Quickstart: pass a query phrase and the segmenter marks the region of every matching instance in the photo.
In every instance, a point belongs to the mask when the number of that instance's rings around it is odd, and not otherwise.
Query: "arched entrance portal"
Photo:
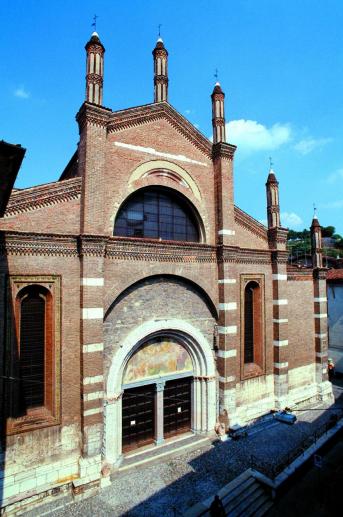
[[[216,417],[216,392],[214,359],[210,345],[201,333],[189,323],[179,320],[162,320],[146,322],[128,335],[119,351],[113,359],[107,382],[107,396],[105,411],[104,457],[108,461],[115,464],[121,458],[122,452],[150,443],[162,443],[165,438],[189,430],[195,433],[206,433],[214,428]]]
[[[167,334],[158,334],[146,340],[130,358],[125,369],[123,381],[122,422],[122,443],[124,452],[136,447],[142,446],[153,442],[160,444],[167,437],[191,430],[192,418],[192,409],[191,392],[193,381],[193,366],[191,358],[181,340]]]

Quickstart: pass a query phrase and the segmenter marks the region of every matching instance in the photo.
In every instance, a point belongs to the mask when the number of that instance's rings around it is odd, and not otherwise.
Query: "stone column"
[[[161,445],[164,441],[164,397],[165,380],[160,382],[156,383],[155,407],[155,441],[156,445]]]

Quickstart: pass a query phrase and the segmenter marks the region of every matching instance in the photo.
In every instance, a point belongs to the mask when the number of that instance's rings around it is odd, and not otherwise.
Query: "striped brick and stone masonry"
[[[331,385],[328,381],[328,373],[327,369],[328,351],[327,306],[326,281],[327,269],[322,267],[322,242],[321,227],[315,212],[311,226],[311,246],[313,270],[314,304],[314,324],[315,342],[316,364],[316,382],[318,389],[318,394],[321,399],[332,398],[332,392]]]
[[[288,378],[288,305],[287,282],[287,264],[288,252],[286,251],[287,231],[281,227],[279,199],[279,184],[276,178],[274,171],[270,169],[266,184],[267,206],[268,234],[269,246],[271,250],[272,266],[273,306],[273,357],[274,385],[275,405],[278,410],[287,406],[289,385]]]
[[[82,436],[82,457],[80,461],[80,479],[73,485],[78,489],[85,484],[99,479],[101,471],[101,452],[103,440],[103,381],[103,306],[105,245],[101,236],[104,231],[103,209],[105,196],[104,177],[106,138],[106,130],[108,111],[101,107],[84,103],[77,116],[80,130],[80,142],[78,151],[79,171],[83,178],[81,197],[81,206],[79,251],[81,263],[80,271],[81,315],[81,406]],[[95,235],[100,237],[91,237]]]
[[[325,385],[323,388],[322,383],[328,381],[327,363],[328,357],[328,346],[327,323],[327,308],[326,285],[326,279],[327,269],[323,268],[317,268],[313,270],[314,296],[314,323],[315,341],[316,363],[316,382],[318,386],[319,396],[325,395]],[[324,387],[324,393],[322,392]]]
[[[218,285],[219,299],[218,312],[219,316],[218,325],[218,337],[217,368],[219,376],[219,390],[220,420],[228,427],[236,424],[236,386],[237,360],[239,360],[238,321],[238,306],[239,278],[236,265],[232,262],[225,262],[225,256],[218,262]]]
[[[274,385],[275,405],[278,410],[287,406],[288,390],[288,314],[287,275],[287,252],[281,251],[274,251],[272,254],[272,274],[273,296],[273,353],[274,361],[273,365],[274,377]]]
[[[213,161],[214,165],[217,209],[218,218],[216,232],[218,248],[218,288],[219,298],[218,313],[219,317],[218,324],[218,337],[217,368],[219,376],[219,418],[226,427],[235,423],[236,403],[236,383],[238,335],[237,336],[238,281],[235,263],[226,261],[227,248],[235,245],[235,234],[233,192],[233,158],[236,147],[225,142],[225,132],[218,132],[216,127],[225,128],[224,109],[224,95],[219,86],[216,85],[212,95],[213,119]]]
[[[81,274],[80,278],[81,300],[81,404],[82,438],[82,457],[80,463],[80,480],[76,483],[80,485],[100,479],[101,465],[101,455],[103,439],[103,401],[104,395],[103,346],[103,320],[104,312],[103,308],[104,286],[104,266],[105,244],[101,238],[80,237]]]

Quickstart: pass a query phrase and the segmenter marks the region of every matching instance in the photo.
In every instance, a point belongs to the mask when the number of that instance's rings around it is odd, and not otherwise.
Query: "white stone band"
[[[83,413],[83,415],[84,417],[89,416],[96,414],[102,413],[103,411],[103,407],[98,407],[100,408],[96,408],[85,410]]]
[[[314,314],[314,318],[318,319],[322,319],[327,318],[327,313],[321,313],[319,314]]]
[[[104,344],[102,343],[95,343],[93,344],[87,344],[83,345],[83,352],[86,353],[90,353],[94,352],[103,351],[104,347]]]
[[[98,383],[103,382],[104,378],[103,375],[97,375],[99,376],[85,377],[83,380],[83,384],[85,385]]]
[[[116,146],[129,149],[134,151],[141,152],[149,154],[166,158],[175,159],[179,161],[191,163],[207,167],[208,165],[204,162],[200,162],[187,157],[183,155],[178,155],[172,154],[165,152],[158,151],[153,148],[144,147],[126,143],[122,142],[115,141],[114,144]]]
[[[274,367],[279,368],[288,368],[288,362],[274,362]]]
[[[288,340],[275,340],[274,339],[273,344],[275,347],[279,347],[288,346]]]
[[[235,230],[227,229],[222,229],[218,231],[218,235],[226,235],[231,236],[235,235]]]
[[[104,394],[104,392],[102,391],[98,391],[96,392],[88,393],[83,395],[83,397],[84,401],[88,401],[95,400],[103,398]]]
[[[288,323],[288,319],[284,318],[286,319],[273,319],[273,323],[281,324],[284,323]]]
[[[328,351],[324,351],[326,352],[316,352],[316,357],[321,358],[328,356]]]
[[[82,311],[82,319],[103,319],[104,313],[103,308],[83,308]]]
[[[236,284],[236,279],[233,279],[227,278],[225,279],[219,279],[218,282],[220,284]]]
[[[315,333],[315,337],[321,339],[327,338],[327,333]]]
[[[100,277],[97,278],[93,277],[83,277],[85,278],[81,278],[81,285],[84,286],[104,286],[104,278]]]
[[[231,325],[233,326],[222,327],[224,326],[218,326],[218,333],[221,334],[236,334],[237,332],[237,326],[235,325]]]
[[[273,305],[279,306],[282,305],[288,305],[288,300],[286,299],[276,299],[278,300],[273,300]]]
[[[315,296],[314,301],[315,302],[327,302],[327,298],[325,297],[318,297],[316,298]]]
[[[235,376],[223,377],[219,376],[219,381],[223,383],[230,382],[236,381],[235,380]]]
[[[282,281],[287,281],[287,274],[273,274],[272,277],[273,280]]]
[[[229,302],[227,303],[219,303],[218,309],[220,310],[227,311],[232,311],[237,310],[237,303],[235,302]]]
[[[217,356],[221,358],[225,358],[236,357],[237,355],[237,350],[235,349],[231,349],[233,350],[219,350],[217,354]]]

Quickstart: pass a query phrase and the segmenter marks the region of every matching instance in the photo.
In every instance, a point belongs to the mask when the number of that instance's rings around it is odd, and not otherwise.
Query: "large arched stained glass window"
[[[114,236],[141,237],[156,239],[198,242],[200,236],[197,222],[189,203],[181,195],[174,193],[171,189],[163,188],[149,188],[138,191],[129,198],[120,209],[114,227]]]

